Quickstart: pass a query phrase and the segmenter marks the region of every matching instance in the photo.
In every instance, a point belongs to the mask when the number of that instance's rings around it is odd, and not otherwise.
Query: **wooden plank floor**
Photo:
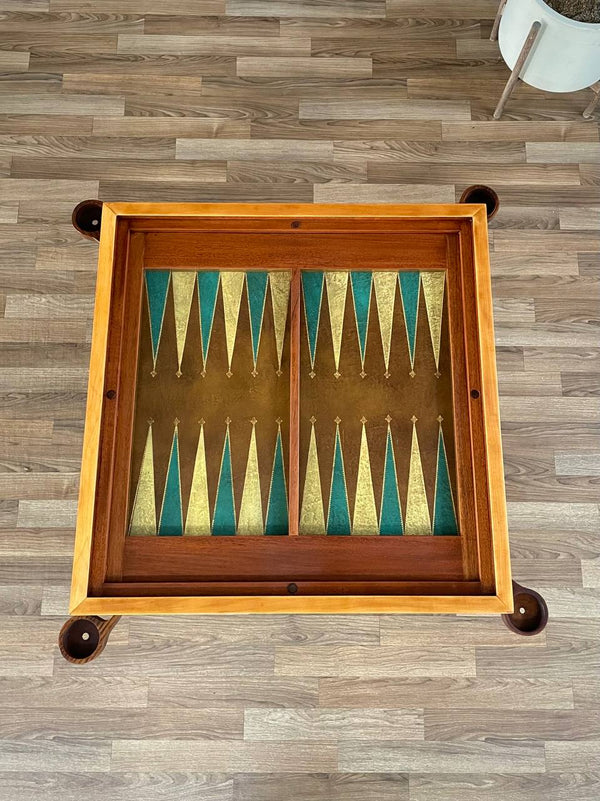
[[[589,94],[548,95],[520,85],[500,123],[490,119],[508,72],[489,37],[497,0],[104,0],[0,0],[0,797],[14,801],[194,799],[200,801],[589,801],[600,798],[600,426],[600,230],[600,145],[597,123],[581,120]],[[56,636],[66,611],[82,434],[97,247],[77,237],[70,224],[70,210],[80,199],[430,202],[453,201],[473,181],[491,184],[503,205],[490,230],[508,498],[515,577],[544,593],[552,619],[540,638],[515,638],[495,619],[401,617],[129,619],[119,623],[102,658],[83,668],[72,668],[57,655]]]

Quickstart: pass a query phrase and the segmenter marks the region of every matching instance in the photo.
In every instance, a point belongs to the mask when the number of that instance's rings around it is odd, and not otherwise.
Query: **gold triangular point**
[[[252,418],[253,427],[250,442],[240,510],[237,533],[241,535],[263,534],[263,526],[262,507],[258,461],[255,424],[257,418]]]
[[[327,291],[327,295],[335,365],[337,373],[339,366],[344,318],[349,273],[344,271],[331,271],[325,273],[325,280]]]

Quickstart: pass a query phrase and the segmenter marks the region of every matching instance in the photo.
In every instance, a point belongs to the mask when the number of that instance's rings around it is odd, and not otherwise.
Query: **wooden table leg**
[[[485,204],[488,221],[492,219],[498,211],[500,203],[498,195],[492,188],[484,185],[473,185],[466,188],[462,194],[459,203],[464,203],[468,204],[472,203]]]
[[[583,113],[583,117],[586,119],[591,119],[593,115],[596,108],[600,102],[600,82],[597,82],[589,88],[595,93],[594,97],[586,108]]]
[[[494,22],[490,36],[490,41],[496,41],[498,37],[498,31],[503,11],[506,4],[507,0],[500,0],[500,2]]]
[[[81,235],[89,239],[99,241],[100,237],[102,214],[102,201],[95,199],[81,201],[74,209],[72,213],[72,224]]]
[[[63,657],[73,664],[84,664],[96,658],[104,649],[111,631],[120,619],[121,616],[112,616],[107,620],[97,616],[73,616],[63,626],[60,632],[58,641],[60,650]]]
[[[509,629],[517,634],[525,636],[532,636],[540,633],[546,627],[548,620],[548,610],[546,602],[540,594],[513,581],[514,613],[502,615],[502,619]]]
[[[492,117],[497,120],[501,118],[506,103],[518,81],[520,73],[526,60],[530,53],[541,28],[541,23],[538,21],[534,21],[509,78]]]

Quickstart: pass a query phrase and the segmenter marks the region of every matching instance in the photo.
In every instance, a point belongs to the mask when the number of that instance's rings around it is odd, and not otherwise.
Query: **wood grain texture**
[[[550,95],[519,85],[501,122],[490,117],[509,72],[488,40],[498,0],[146,0],[0,0],[0,419],[0,705],[12,708],[0,735],[0,795],[19,801],[62,801],[66,798],[225,801],[512,801],[595,801],[600,795],[599,738],[588,739],[598,701],[600,557],[596,454],[600,451],[600,364],[596,314],[600,298],[598,124],[581,118],[588,94]],[[73,205],[86,197],[129,201],[454,202],[467,185],[482,182],[497,188],[502,206],[490,229],[500,394],[514,575],[546,594],[552,615],[544,638],[528,644],[509,638],[497,619],[394,617],[260,619],[142,618],[118,623],[100,660],[80,671],[62,662],[54,643],[68,604],[74,509],[80,464],[97,246],[76,238],[68,222]],[[424,720],[425,740],[381,739],[368,721]],[[284,709],[277,732],[287,739],[242,743],[237,714],[244,712],[259,732]],[[193,163],[224,163],[227,183],[212,183]],[[64,161],[70,175],[47,172],[57,158]],[[344,726],[350,721],[364,725],[359,742]],[[137,732],[122,721],[134,710]],[[211,739],[194,739],[202,724]],[[302,742],[306,731],[322,740]]]

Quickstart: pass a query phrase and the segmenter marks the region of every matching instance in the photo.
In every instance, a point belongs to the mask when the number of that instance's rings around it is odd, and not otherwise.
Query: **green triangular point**
[[[307,332],[310,353],[311,365],[314,365],[320,314],[323,292],[324,276],[323,271],[302,271],[302,282],[304,298],[304,303]]]
[[[380,521],[380,535],[390,536],[403,534],[403,528],[399,496],[396,470],[391,433],[388,427],[384,473],[384,477]]]
[[[164,270],[145,270],[145,276],[147,297],[150,322],[151,338],[153,357],[155,363],[159,347],[163,323],[170,276],[170,271]]]
[[[434,508],[433,535],[458,535],[458,528],[449,477],[447,460],[441,425],[440,424],[438,443],[437,470]]]
[[[335,450],[331,486],[327,528],[327,535],[351,535],[351,527],[345,478],[343,457],[338,426],[336,434]]]
[[[259,346],[264,313],[268,273],[261,271],[248,271],[246,275],[247,282],[249,310],[252,340],[253,356],[255,366],[257,359]]]
[[[180,479],[178,439],[178,431],[175,427],[162,506],[158,532],[158,536],[183,536],[183,524]]]
[[[203,363],[206,364],[215,311],[219,280],[219,272],[215,271],[198,271],[197,276],[199,299],[199,309],[202,346]]]
[[[420,273],[416,271],[403,271],[399,273],[399,278],[407,335],[411,364],[414,364],[419,300],[420,282]]]
[[[287,497],[283,456],[281,436],[281,432],[279,430],[277,438],[274,458],[269,497],[265,530],[265,535],[286,535],[288,532],[288,518]]]
[[[368,324],[372,279],[372,273],[363,271],[354,271],[350,273],[351,280],[357,330],[361,354],[361,359],[364,364]]]
[[[236,525],[233,488],[231,458],[229,428],[227,428],[224,445],[216,500],[212,528],[212,534],[216,536],[233,536],[236,532]]]

